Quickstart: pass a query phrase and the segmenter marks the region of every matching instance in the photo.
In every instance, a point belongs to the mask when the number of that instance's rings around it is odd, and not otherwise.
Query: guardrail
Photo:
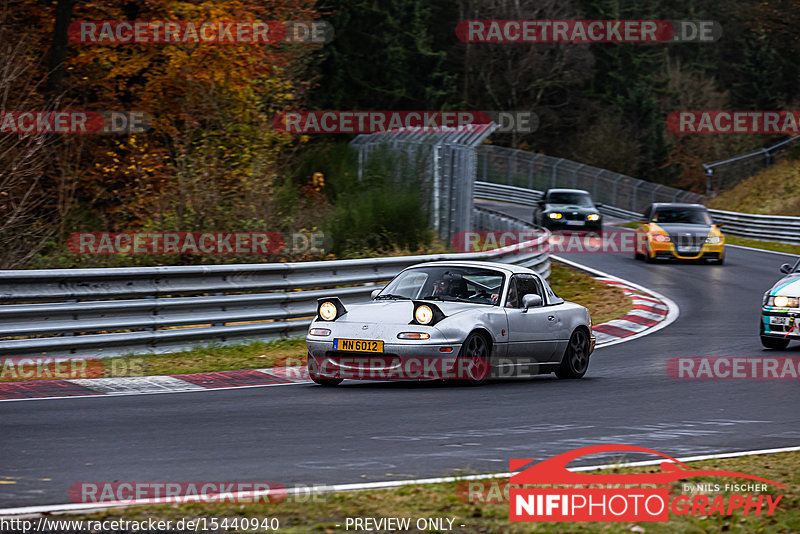
[[[302,335],[316,311],[316,299],[336,294],[345,303],[368,299],[371,292],[405,268],[416,263],[440,260],[490,260],[525,265],[547,277],[550,269],[549,255],[537,251],[550,234],[545,232],[531,242],[484,253],[445,254],[291,263],[96,269],[17,270],[0,272],[0,356],[71,355],[106,357],[137,353],[175,351],[210,342],[226,343]],[[487,209],[475,208],[476,229],[532,230],[532,226],[508,216]]]
[[[792,244],[800,244],[800,217],[779,216],[751,214],[719,210],[709,209],[710,214],[715,222],[724,223],[723,233],[755,239],[782,242]],[[475,182],[475,197],[479,199],[505,202],[534,207],[544,192],[525,188],[485,182]],[[641,213],[604,204],[597,204],[598,209],[601,213],[626,220],[637,220],[643,218]]]

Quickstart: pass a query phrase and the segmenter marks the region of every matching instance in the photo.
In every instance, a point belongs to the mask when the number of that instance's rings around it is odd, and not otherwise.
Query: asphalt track
[[[651,335],[595,351],[586,378],[569,382],[547,377],[468,388],[428,384],[347,382],[334,389],[303,385],[153,395],[0,402],[0,508],[67,503],[69,486],[84,481],[277,481],[287,486],[369,482],[473,473],[506,472],[509,458],[545,458],[577,447],[605,443],[620,443],[649,447],[676,457],[700,454],[796,446],[800,443],[800,390],[795,380],[676,380],[666,376],[666,360],[680,356],[800,356],[800,342],[778,353],[762,350],[757,332],[761,294],[780,276],[778,269],[786,256],[729,247],[725,266],[681,264],[648,265],[621,254],[572,254],[565,257],[658,291],[681,306],[678,321]]]

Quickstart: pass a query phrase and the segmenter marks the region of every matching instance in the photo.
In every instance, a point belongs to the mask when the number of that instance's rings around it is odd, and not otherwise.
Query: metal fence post
[[[645,182],[639,181],[637,181],[637,182],[634,186],[632,194],[632,204],[631,211],[637,212],[637,191],[640,186],[640,185]]]
[[[607,172],[603,169],[602,169],[597,173],[596,173],[593,179],[593,191],[592,196],[593,198],[597,198],[597,186],[599,177],[603,172]]]
[[[619,181],[623,178],[624,178],[624,175],[618,174],[616,179],[614,181],[612,187],[612,197],[611,204],[615,206],[617,205],[617,185]]]
[[[559,164],[563,161],[564,161],[564,158],[559,158],[553,166],[552,169],[551,188],[556,188],[557,172],[557,168]]]
[[[585,166],[585,164],[581,164],[573,170],[573,181],[572,186],[573,188],[577,188],[577,175],[579,170]]]

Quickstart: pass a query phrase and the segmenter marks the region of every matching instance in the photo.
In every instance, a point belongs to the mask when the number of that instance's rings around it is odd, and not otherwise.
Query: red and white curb
[[[672,300],[657,292],[639,285],[609,274],[551,254],[551,259],[557,262],[588,273],[595,277],[600,282],[618,287],[632,300],[632,309],[626,315],[605,323],[592,326],[598,348],[627,341],[653,333],[667,326],[676,320],[679,315],[679,308]]]
[[[166,393],[190,392],[248,387],[260,387],[304,383],[309,381],[305,367],[275,367],[277,368],[242,370],[162,376],[128,377],[52,380],[45,380],[18,382],[0,382],[0,402],[73,397],[117,396]]]
[[[599,346],[621,338],[625,338],[644,331],[657,325],[666,319],[670,308],[660,300],[629,285],[618,281],[601,278],[597,279],[603,283],[620,288],[632,301],[633,307],[628,314],[603,324],[592,326]]]
[[[260,387],[306,383],[310,382],[305,366],[283,366],[270,368],[189,374],[160,376],[51,380],[16,382],[0,382],[0,402],[75,397],[115,396],[205,391],[247,387]],[[632,300],[632,310],[624,316],[606,323],[593,326],[598,348],[612,345],[643,336],[661,329],[677,319],[679,314],[678,307],[671,300],[656,292],[625,280],[556,256],[550,256],[556,261],[591,274],[601,282],[621,288]]]

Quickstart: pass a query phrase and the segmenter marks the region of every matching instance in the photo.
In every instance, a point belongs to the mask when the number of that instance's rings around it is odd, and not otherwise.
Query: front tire
[[[488,379],[490,375],[490,345],[487,339],[482,335],[474,331],[467,337],[462,346],[456,361],[456,379],[448,382],[456,382],[471,386],[478,386],[484,384]]]
[[[578,379],[583,377],[588,370],[590,345],[588,335],[584,330],[579,328],[572,333],[560,366],[555,374],[559,379]]]
[[[790,339],[769,337],[761,335],[761,342],[764,347],[768,349],[777,350],[783,350],[787,348],[790,341]]]

